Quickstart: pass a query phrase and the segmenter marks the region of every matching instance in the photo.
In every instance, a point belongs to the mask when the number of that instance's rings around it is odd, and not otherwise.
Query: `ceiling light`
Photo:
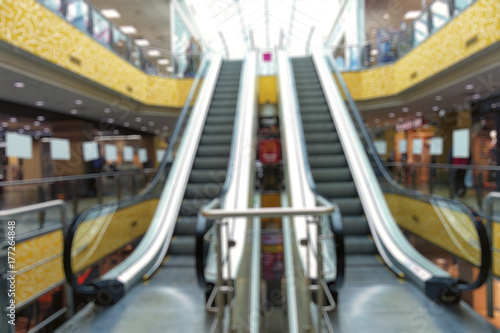
[[[144,126],[142,126],[141,129],[142,131],[146,131],[148,129]]]
[[[379,55],[377,54],[379,53],[378,49],[373,49],[370,51],[370,55],[373,56]]]
[[[373,121],[376,123],[379,123],[380,121],[381,120],[377,118]]]
[[[160,130],[156,129],[158,130],[156,130],[153,132],[157,135],[160,134]]]
[[[7,122],[3,122],[2,121],[1,126],[5,128],[8,127],[8,123]]]
[[[44,102],[42,101],[36,101],[35,104],[37,106],[43,106],[44,104]]]
[[[116,18],[120,18],[121,16],[119,12],[115,9],[102,9],[101,12],[105,17],[111,19]]]
[[[472,95],[472,98],[475,99],[480,99],[481,97],[481,95],[479,94],[476,94]]]
[[[418,111],[420,112],[416,112],[415,114],[417,117],[422,116],[422,112]]]
[[[9,122],[14,123],[15,123],[19,120],[18,119],[14,117],[10,117],[12,118],[9,118]]]
[[[24,129],[18,129],[18,133],[23,134],[25,132]]]
[[[73,102],[77,105],[79,105],[83,104],[83,101],[79,99],[78,99]]]
[[[74,109],[72,109],[71,108],[70,113],[74,115],[77,114],[78,114],[78,110]]]
[[[110,123],[114,123],[114,119],[112,118],[110,118],[106,120],[108,121],[106,122]]]
[[[40,126],[41,124],[41,122],[39,121],[34,121],[33,124],[35,126]]]
[[[161,52],[159,50],[153,49],[151,49],[147,51],[147,54],[152,57],[157,57],[161,55]]]
[[[120,30],[126,34],[133,34],[137,33],[137,29],[133,26],[122,26],[121,25]]]
[[[171,72],[173,72],[173,66],[167,66],[166,69],[166,71]]]
[[[472,84],[467,84],[465,87],[466,90],[471,90],[475,88],[476,87]]]
[[[421,11],[419,10],[413,10],[405,13],[403,17],[406,20],[410,20],[414,19],[419,15]]]
[[[27,131],[31,129],[31,126],[27,125],[26,126],[25,124],[24,129]]]
[[[154,126],[155,122],[154,124],[154,121],[149,121],[148,125],[150,126]]]
[[[168,130],[168,126],[163,126],[163,128],[161,128],[165,131]]]
[[[398,122],[402,122],[405,120],[402,118],[398,118]]]
[[[364,123],[364,126],[367,127],[370,125],[368,123]]]
[[[134,41],[136,45],[141,46],[149,46],[150,44],[150,42],[146,39],[137,39]]]
[[[110,114],[111,110],[110,108],[105,108],[104,107],[103,112],[108,114],[109,112]]]
[[[394,118],[395,117],[395,113],[389,113],[389,115],[387,115],[391,118]]]
[[[434,98],[436,101],[440,101],[443,100],[443,96],[437,95],[439,96],[435,96]]]
[[[125,122],[123,125],[126,127],[129,127],[130,125],[130,123],[129,122]]]
[[[438,115],[440,118],[444,117],[445,113],[446,115],[446,111],[445,109],[441,109],[438,114]]]
[[[385,122],[384,125],[385,127],[386,125],[386,127],[390,125],[389,122]]]
[[[113,131],[114,136],[115,135],[118,135],[119,133],[119,129],[118,131],[117,129]]]
[[[385,20],[389,19],[390,15],[388,13],[384,13],[382,16],[383,19]]]
[[[38,115],[37,120],[41,122],[45,120],[44,116],[39,116]]]
[[[170,64],[170,60],[165,58],[161,58],[163,59],[158,59],[157,62],[159,65],[168,65]]]
[[[26,85],[22,82],[15,82],[14,85],[14,87],[19,88],[24,88],[25,86]]]
[[[50,129],[49,128],[45,128],[44,127],[43,132],[48,133],[46,132],[50,132]]]
[[[407,107],[403,107],[402,110],[402,112],[408,112],[409,110],[409,108]]]
[[[432,109],[434,111],[438,111],[440,109],[439,106],[433,106]]]
[[[376,128],[381,128],[381,126],[382,125],[378,124],[377,123]]]
[[[140,117],[136,117],[135,120],[137,122],[141,122],[142,120],[142,118]]]

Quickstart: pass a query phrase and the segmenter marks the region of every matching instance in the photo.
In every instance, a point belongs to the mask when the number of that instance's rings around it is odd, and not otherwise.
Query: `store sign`
[[[419,118],[416,118],[401,122],[396,124],[395,128],[397,132],[401,132],[419,128],[423,126],[423,118],[421,117],[417,117]]]
[[[263,139],[259,140],[258,150],[259,152],[259,160],[264,164],[276,164],[280,162],[281,158],[281,150],[280,139]]]

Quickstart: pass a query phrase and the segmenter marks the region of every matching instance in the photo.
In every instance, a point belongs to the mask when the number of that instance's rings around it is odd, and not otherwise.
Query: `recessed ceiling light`
[[[433,106],[432,109],[434,111],[438,111],[440,109],[439,106]]]
[[[419,15],[421,11],[419,10],[412,10],[407,12],[406,12],[403,17],[406,20],[410,20],[414,19]]]
[[[27,131],[31,129],[31,126],[27,125],[26,126],[25,124],[24,129]]]
[[[161,128],[165,131],[168,130],[168,126],[163,126],[163,128]]]
[[[44,128],[43,131],[47,133],[48,132],[50,132],[50,129],[48,128]]]
[[[157,57],[161,55],[161,52],[159,50],[153,49],[151,49],[147,51],[147,54],[152,57]]]
[[[173,72],[173,66],[168,66],[165,68],[167,72]]]
[[[409,110],[409,108],[407,107],[403,107],[402,110],[402,112],[408,112]]]
[[[125,122],[123,125],[126,127],[129,127],[130,125],[130,123],[129,122]]]
[[[402,122],[405,120],[402,118],[398,118],[398,122]]]
[[[77,114],[78,114],[78,110],[74,109],[72,109],[71,108],[70,113],[74,115]]]
[[[466,90],[471,90],[475,88],[476,87],[472,84],[467,84],[465,87]]]
[[[114,119],[112,118],[110,118],[106,120],[108,121],[106,122],[110,123],[114,123]]]
[[[395,117],[395,113],[389,113],[389,115],[387,115],[391,118],[394,118]]]
[[[9,122],[14,123],[15,123],[19,120],[18,119],[14,117],[10,117],[12,118],[9,118]]]
[[[146,39],[137,39],[134,41],[136,45],[141,46],[149,46],[150,44],[150,42]]]
[[[73,102],[77,105],[79,105],[83,104],[83,101],[79,99],[78,99]]]
[[[389,122],[385,122],[384,125],[385,127],[386,125],[386,127],[390,125],[390,123]]]
[[[158,130],[156,130],[153,132],[157,135],[160,134],[160,130],[156,129]]]
[[[370,52],[370,56],[374,56],[378,55],[379,52],[378,49],[372,49]]]
[[[443,96],[437,95],[439,96],[435,96],[434,98],[436,101],[440,101],[443,100]]]
[[[120,18],[121,16],[119,12],[115,9],[102,9],[101,12],[103,15],[104,16],[107,18],[113,19],[114,18]]]
[[[36,101],[35,104],[37,106],[43,106],[44,104],[44,102],[42,101]]]
[[[380,121],[381,120],[377,118],[375,119],[374,120],[375,123],[379,123]]]
[[[168,65],[170,64],[170,60],[168,59],[162,58],[164,59],[158,59],[157,62],[159,65]]]
[[[40,122],[45,120],[44,116],[38,116],[37,118],[38,122],[39,120]]]
[[[24,88],[25,86],[26,85],[22,82],[15,82],[14,85],[14,87],[19,88]]]
[[[8,127],[8,123],[7,122],[3,122],[2,121],[1,126],[5,128],[6,127]]]
[[[148,129],[144,126],[142,126],[141,129],[142,131],[146,131]]]
[[[472,95],[472,98],[475,99],[480,99],[481,97],[481,95],[479,94],[476,94]]]
[[[126,34],[133,34],[137,33],[137,29],[133,26],[122,26],[121,25],[120,30]]]
[[[137,122],[141,122],[142,120],[142,118],[140,117],[136,117],[135,120]]]
[[[388,13],[384,13],[382,16],[383,19],[385,20],[389,19],[390,15]]]
[[[41,124],[41,122],[39,121],[34,121],[33,124],[35,126],[40,126]]]
[[[109,108],[104,108],[103,111],[105,113],[110,113],[111,111],[111,109]]]
[[[26,131],[24,129],[18,129],[18,133],[22,134]]]
[[[114,136],[115,135],[118,135],[119,133],[119,129],[118,131],[117,129],[113,131]]]
[[[154,126],[155,122],[154,124],[154,121],[149,121],[148,124],[150,126]]]
[[[415,114],[418,118],[418,116],[422,116],[422,112],[418,111],[420,112],[416,112]]]

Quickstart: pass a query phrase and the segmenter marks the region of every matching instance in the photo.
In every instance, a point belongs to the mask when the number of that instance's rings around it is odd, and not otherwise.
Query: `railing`
[[[1,275],[0,286],[2,290],[11,290],[11,300],[5,297],[1,298],[2,317],[0,321],[1,332],[10,332],[15,327],[8,322],[14,322],[22,316],[21,310],[36,302],[44,294],[65,283],[63,281],[51,281],[56,284],[40,288],[34,279],[17,279],[14,290],[9,278],[15,278],[24,274],[28,274],[58,258],[62,261],[62,236],[59,252],[38,262],[29,262],[30,256],[26,251],[30,251],[32,245],[27,242],[32,242],[41,237],[45,237],[54,233],[62,233],[66,227],[68,208],[65,202],[60,199],[27,206],[0,211],[0,243],[1,247],[0,262],[0,269]],[[20,216],[44,212],[57,208],[60,212],[60,223],[54,226],[41,225],[39,230],[27,233],[20,233],[21,222],[15,219]],[[35,332],[47,326],[65,314],[67,318],[73,313],[73,302],[71,290],[66,289],[64,305],[48,317],[38,323],[38,319],[35,320],[35,326],[29,330]],[[28,262],[21,262],[22,258],[28,259]],[[11,312],[13,304],[15,308],[15,313]],[[20,289],[27,286],[28,291]],[[31,296],[24,296],[31,291]],[[49,244],[53,247],[58,244]]]
[[[186,77],[194,77],[204,55],[201,51],[174,52],[157,48],[143,47],[136,45],[134,41],[103,15],[86,0],[36,0],[41,4],[83,32],[89,35],[97,42],[106,48],[148,74],[159,76],[175,77],[179,78]]]
[[[230,234],[222,229],[228,227],[228,219],[240,217],[252,218],[275,217],[314,216],[330,216],[335,210],[334,206],[330,205],[310,208],[299,208],[277,207],[255,208],[236,210],[227,210],[213,208],[220,204],[220,200],[214,200],[208,205],[204,207],[201,213],[205,218],[215,219],[215,224],[207,233],[205,238],[210,241],[215,241],[215,251],[217,258],[217,278],[215,287],[207,304],[210,305],[216,298],[216,307],[210,309],[217,312],[217,325],[219,332],[223,332],[223,322],[225,314],[225,304],[232,304],[232,298],[234,294],[234,283],[229,275],[224,279],[223,272],[223,264],[231,267],[230,254],[223,255],[224,249],[229,249],[232,245],[232,240],[227,237],[227,241],[224,245],[221,240],[224,232],[227,236]],[[291,227],[285,228],[284,225],[285,241],[284,247],[285,269],[285,278],[287,279],[295,277],[294,269],[292,247]],[[330,292],[323,280],[324,274],[323,267],[320,263],[317,267],[317,280],[316,285],[311,285],[307,286],[309,291],[316,291],[318,296],[318,308],[320,312],[324,310],[322,298],[323,292],[328,296]],[[288,313],[289,321],[294,322],[297,318],[298,314],[297,309],[297,302],[290,301],[288,304]],[[287,290],[289,294],[286,298],[293,299],[296,290],[295,283],[287,282]],[[320,242],[317,242],[318,246],[315,250],[318,255],[317,260],[322,261]],[[297,325],[291,325],[290,332],[302,332]],[[316,223],[321,231],[320,219],[312,219],[311,223]],[[259,322],[252,322],[249,327],[259,327]],[[259,284],[251,284],[255,288],[260,287]],[[250,294],[255,294],[258,292],[251,289]],[[309,245],[310,241],[305,241],[303,245]],[[229,318],[231,318],[231,307],[229,307]],[[318,241],[321,237],[322,233],[318,233]],[[259,320],[258,316],[249,319]],[[259,306],[257,305],[251,305],[251,309]],[[224,302],[224,294],[227,294],[227,298]],[[336,241],[335,235],[332,235],[332,239]],[[258,278],[252,275],[252,279]],[[327,298],[332,299],[331,295]],[[317,320],[321,320],[320,316]],[[319,322],[317,327],[320,327]]]
[[[494,256],[498,253],[498,249],[495,248],[494,235],[495,237],[493,223],[499,224],[500,219],[497,214],[495,219],[495,213],[493,208],[493,204],[500,201],[500,192],[491,192],[486,196],[485,201],[485,206],[487,225],[487,229],[489,232],[490,242],[492,245],[492,255]],[[494,312],[498,312],[499,308],[495,307],[493,302],[494,296],[493,279],[499,279],[494,273],[494,264],[495,260],[492,259],[492,264],[490,268],[490,273],[486,283],[487,287],[487,317],[494,318]]]
[[[91,206],[115,199],[118,200],[131,196],[137,193],[150,182],[152,177],[156,174],[157,169],[150,168],[139,170],[129,170],[56,177],[50,177],[39,179],[0,182],[0,191],[6,192],[9,191],[7,197],[0,205],[1,209],[8,209],[31,204],[35,202],[43,202],[54,199],[60,199],[72,204],[72,213],[76,215]],[[41,225],[46,217],[42,212],[39,219]]]
[[[332,53],[336,59],[338,69],[342,71],[354,71],[369,68],[375,66],[393,63],[404,56],[432,35],[438,31],[450,21],[465,10],[477,0],[434,0],[425,8],[421,11],[419,15],[406,26],[403,22],[399,29],[391,31],[387,31],[384,36],[379,36],[377,39],[368,41],[360,45],[331,45],[327,47],[332,49]]]

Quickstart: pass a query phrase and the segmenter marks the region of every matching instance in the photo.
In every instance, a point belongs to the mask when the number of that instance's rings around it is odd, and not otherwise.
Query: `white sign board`
[[[134,159],[134,151],[133,147],[129,146],[124,146],[123,149],[123,161],[126,162],[132,162]]]
[[[6,157],[15,157],[27,159],[32,159],[33,155],[33,148],[32,137],[28,135],[19,134],[14,132],[6,132]]]
[[[165,154],[166,150],[162,149],[158,149],[156,152],[156,154],[157,162],[161,162],[162,161]]]
[[[430,139],[430,154],[435,156],[439,156],[443,154],[443,138],[441,137],[435,137]]]
[[[148,161],[147,150],[146,148],[142,148],[138,150],[139,158],[139,159],[141,163],[144,163]]]
[[[420,138],[414,138],[412,142],[412,153],[416,155],[422,155],[423,151],[423,140]]]
[[[405,139],[399,141],[399,153],[405,154],[406,152],[407,154],[407,140]]]
[[[387,151],[387,142],[385,141],[374,141],[374,145],[378,154],[381,155],[385,155]]]
[[[117,161],[117,149],[116,145],[105,144],[105,159],[108,161],[113,162]]]
[[[52,138],[50,141],[50,149],[51,159],[54,160],[70,160],[71,158],[70,145],[70,141],[67,139],[56,138]]]
[[[86,142],[82,143],[83,154],[83,158],[85,162],[91,161],[95,160],[99,158],[99,150],[98,143],[94,141],[90,141]]]
[[[452,151],[452,158],[469,158],[470,148],[470,130],[468,129],[453,130]]]

